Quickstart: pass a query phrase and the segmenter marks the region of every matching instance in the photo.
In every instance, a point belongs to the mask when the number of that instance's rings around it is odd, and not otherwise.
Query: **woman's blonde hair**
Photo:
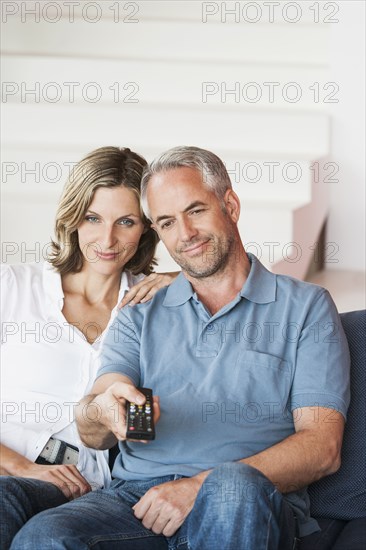
[[[82,222],[97,189],[103,187],[109,188],[122,186],[134,192],[140,204],[140,187],[143,170],[147,163],[145,159],[127,148],[121,148],[109,146],[97,149],[91,152],[74,167],[66,183],[60,199],[55,222],[55,238],[52,242],[51,249],[48,259],[61,275],[82,270],[83,258],[79,245],[77,229]],[[146,229],[142,235],[136,253],[124,267],[134,274],[142,273],[149,274],[156,263],[154,259],[155,249],[159,239],[155,231],[151,227],[140,206],[141,217]]]

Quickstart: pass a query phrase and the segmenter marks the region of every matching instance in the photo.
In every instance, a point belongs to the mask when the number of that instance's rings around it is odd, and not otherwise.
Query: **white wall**
[[[364,222],[362,130],[363,126],[361,77],[365,73],[361,55],[363,2],[281,2],[271,21],[267,2],[237,2],[165,1],[115,2],[104,0],[100,2],[81,2],[72,21],[63,1],[58,2],[59,9],[51,10],[55,2],[2,2],[2,76],[7,94],[2,99],[2,221],[2,261],[32,261],[51,238],[55,207],[70,164],[94,148],[108,144],[130,146],[151,159],[164,149],[182,143],[210,148],[221,156],[231,169],[257,163],[264,171],[258,183],[233,175],[235,187],[243,201],[242,229],[244,242],[256,241],[268,253],[262,243],[269,241],[285,243],[293,240],[292,211],[318,199],[312,195],[311,168],[316,161],[322,167],[327,160],[339,164],[339,184],[326,184],[330,194],[329,241],[339,243],[338,264],[327,264],[332,267],[362,270],[364,258],[358,250],[365,242],[361,230]],[[301,166],[303,176],[296,184],[285,180],[280,169],[290,161]],[[339,82],[338,104],[324,103],[324,83]],[[243,99],[243,87],[250,82],[256,83],[263,95],[257,103]],[[79,90],[94,81],[102,92],[99,101],[88,100]],[[302,93],[297,103],[284,99],[283,88],[292,81]],[[280,168],[272,183],[265,165],[269,162],[280,162]],[[202,99],[203,82],[209,82],[217,92]],[[264,82],[279,82],[272,102]],[[66,82],[79,82],[72,101]],[[314,100],[313,82],[320,82],[320,101]],[[312,246],[317,227],[302,245],[307,249]],[[40,93],[22,95],[21,91],[38,85]],[[219,93],[239,85],[239,94],[224,95]],[[25,13],[21,6],[34,10],[37,4],[41,6],[37,14]],[[239,12],[234,15],[225,14],[225,10],[239,6]],[[50,100],[57,89],[63,91],[59,100]],[[316,14],[314,6],[319,8],[319,22]],[[117,23],[115,8],[120,7]],[[251,86],[246,97],[256,90]],[[254,24],[256,13],[262,15]]]
[[[338,83],[340,88],[340,101],[331,107],[332,130],[331,157],[339,166],[339,183],[331,184],[329,218],[327,240],[335,243],[339,246],[338,263],[328,263],[329,269],[345,269],[359,271],[365,270],[366,265],[365,188],[365,1],[348,1],[342,3],[342,15],[340,24],[334,25],[331,30],[330,47],[331,79]]]

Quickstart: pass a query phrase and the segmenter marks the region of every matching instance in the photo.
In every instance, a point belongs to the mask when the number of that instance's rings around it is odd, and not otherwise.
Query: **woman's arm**
[[[68,499],[73,499],[83,495],[91,490],[91,486],[74,465],[39,465],[29,460],[15,451],[0,443],[0,475],[13,476],[36,479],[52,483],[58,487]]]
[[[2,444],[0,444],[0,475],[15,476],[28,477],[21,474],[25,472],[30,465],[33,464],[32,462],[23,456]]]

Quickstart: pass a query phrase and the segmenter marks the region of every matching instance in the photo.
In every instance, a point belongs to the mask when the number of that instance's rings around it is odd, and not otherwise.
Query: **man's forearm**
[[[102,409],[97,400],[98,396],[96,395],[88,395],[82,399],[76,408],[76,417],[79,434],[81,439],[86,446],[97,449],[108,449],[112,447],[116,444],[117,440],[114,434],[106,428],[106,427],[100,420],[102,416]]]
[[[340,445],[337,440],[314,431],[304,429],[290,436],[284,440],[255,455],[239,460],[261,471],[276,487],[280,492],[285,493],[301,489],[324,476],[335,472],[340,467]],[[212,470],[206,470],[195,476],[202,484]]]
[[[336,448],[332,449],[330,445],[326,441],[322,442],[312,433],[305,430],[290,436],[281,442],[257,454],[240,461],[256,468],[264,474],[276,487],[280,492],[285,493],[298,490],[304,487],[326,475],[333,473],[337,470],[340,464],[338,458],[338,452]]]

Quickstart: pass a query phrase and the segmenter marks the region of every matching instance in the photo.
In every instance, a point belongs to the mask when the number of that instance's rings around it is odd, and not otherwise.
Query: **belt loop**
[[[56,460],[61,446],[61,440],[55,439],[51,437],[46,444],[45,448],[46,452],[46,456],[44,458],[47,460],[51,463],[55,463]],[[43,452],[43,450],[41,454],[42,456]]]
[[[66,449],[67,446],[65,442],[61,440],[58,440],[60,443],[59,449],[57,453],[56,458],[54,461],[55,464],[62,464],[63,462],[64,457]]]

